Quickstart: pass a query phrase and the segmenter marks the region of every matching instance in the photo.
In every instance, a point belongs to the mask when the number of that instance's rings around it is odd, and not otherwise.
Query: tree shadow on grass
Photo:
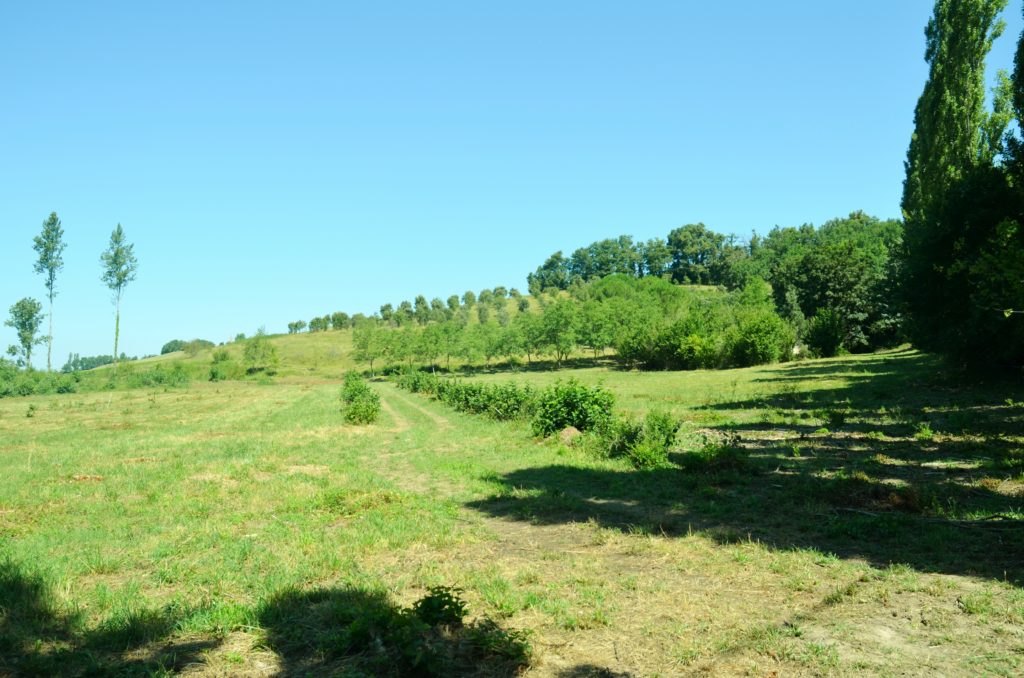
[[[515,676],[528,664],[528,649],[522,634],[507,631],[486,619],[463,624],[460,603],[453,606],[452,589],[437,589],[411,608],[399,608],[385,592],[348,588],[321,588],[312,590],[288,589],[277,594],[263,604],[258,611],[258,619],[266,634],[266,645],[282,659],[282,668],[278,675],[283,677],[334,675],[371,676]]]
[[[944,373],[936,358],[912,351],[821,363],[794,364],[763,371],[762,379],[778,392],[745,400],[710,404],[704,408],[722,411],[722,422],[701,430],[706,442],[691,443],[711,455],[675,454],[675,467],[644,471],[584,468],[562,465],[522,469],[494,479],[504,487],[493,497],[470,505],[492,515],[548,523],[592,519],[611,527],[641,527],[671,536],[698,529],[723,542],[750,537],[780,549],[810,548],[848,558],[863,558],[878,566],[904,562],[922,571],[971,575],[1024,584],[1024,528],[1019,519],[1024,487],[1024,388],[1014,379],[963,380],[964,375]],[[827,376],[844,380],[840,387],[821,390],[819,379]]]
[[[779,470],[755,457],[748,468],[704,473],[668,468],[645,471],[607,470],[556,465],[518,470],[497,478],[505,487],[497,496],[469,503],[470,507],[494,516],[543,524],[595,521],[605,527],[639,529],[668,536],[683,536],[695,530],[726,544],[751,538],[777,549],[811,549],[845,558],[862,558],[879,567],[901,562],[921,571],[978,576],[1024,584],[1024,529],[995,524],[962,522],[922,513],[922,496],[861,475],[825,478],[808,473]],[[1003,504],[1006,497],[982,490],[980,501],[993,507]]]
[[[81,614],[61,612],[54,602],[49,586],[40,575],[28,572],[11,561],[0,561],[0,675],[31,676],[97,675],[112,676],[150,676],[157,673],[177,671],[199,660],[202,655],[219,644],[217,640],[183,641],[167,641],[176,628],[176,618],[168,610],[139,610],[121,615],[96,629],[84,630]]]

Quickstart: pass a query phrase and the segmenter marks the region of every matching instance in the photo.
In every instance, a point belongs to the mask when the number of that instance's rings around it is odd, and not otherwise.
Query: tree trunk
[[[49,300],[50,304],[49,321],[48,346],[47,361],[47,372],[52,372],[51,362],[53,338],[52,329],[53,331],[53,307],[52,294]]]
[[[120,293],[118,293],[116,297],[115,312],[115,327],[114,348],[113,361],[115,373],[116,373],[118,365],[118,353],[119,331],[119,320],[120,298]]]

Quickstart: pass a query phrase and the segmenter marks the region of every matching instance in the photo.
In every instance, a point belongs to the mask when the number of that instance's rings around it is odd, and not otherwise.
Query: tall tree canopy
[[[37,253],[38,258],[34,265],[35,272],[43,274],[49,305],[49,330],[47,336],[47,371],[52,371],[53,319],[53,301],[57,294],[56,289],[56,275],[63,267],[62,255],[66,245],[63,239],[64,232],[56,212],[51,212],[50,216],[43,222],[41,234],[34,238],[34,249]]]
[[[122,226],[118,223],[111,235],[108,247],[101,255],[101,262],[104,268],[100,279],[112,290],[115,309],[115,329],[114,346],[115,368],[118,354],[120,304],[123,292],[128,283],[135,280],[137,269],[137,260],[134,254],[134,246],[126,241]]]
[[[909,330],[912,341],[921,348],[937,351],[968,365],[1024,364],[1024,278],[1024,204],[1021,187],[1021,146],[1019,140],[1006,134],[1013,117],[1011,101],[1020,122],[1022,95],[1020,44],[1014,81],[1001,74],[993,94],[993,110],[985,110],[985,58],[1004,26],[999,17],[1006,0],[938,0],[927,28],[925,58],[929,65],[929,76],[915,111],[915,128],[907,155],[903,202],[905,234],[902,256],[902,294],[910,317]]]

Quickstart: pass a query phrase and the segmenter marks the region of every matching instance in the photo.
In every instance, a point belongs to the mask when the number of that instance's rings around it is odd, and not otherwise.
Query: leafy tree
[[[442,322],[448,318],[451,312],[446,307],[444,302],[440,298],[434,297],[430,303],[430,319],[436,322]]]
[[[452,295],[448,297],[446,304],[449,310],[453,313],[459,310],[460,306],[460,300],[458,295]]]
[[[569,263],[560,250],[550,256],[535,272],[527,276],[528,288],[532,295],[538,296],[544,291],[550,289],[567,289],[569,282]]]
[[[394,314],[394,308],[392,304],[388,303],[381,306],[379,310],[379,314],[382,320],[389,323],[392,319]]]
[[[431,309],[429,303],[424,295],[418,295],[414,301],[414,316],[417,323],[421,325],[425,325],[431,320]]]
[[[33,346],[43,343],[46,339],[37,336],[43,320],[42,307],[41,303],[31,298],[23,298],[9,308],[9,319],[5,321],[4,325],[15,329],[18,341],[18,345],[11,345],[8,349],[8,354],[15,358],[19,363],[31,369],[31,358]]]
[[[395,324],[399,326],[405,325],[412,321],[414,317],[414,308],[412,303],[406,300],[399,303],[394,315]]]
[[[579,318],[576,302],[568,299],[561,299],[548,306],[545,310],[542,317],[542,340],[555,356],[557,366],[560,367],[562,362],[576,348],[578,337]]]
[[[462,297],[463,305],[466,307],[471,307],[476,304],[476,294],[472,291],[466,291]]]
[[[386,355],[388,347],[388,331],[371,320],[367,320],[356,325],[353,332],[354,359],[368,363],[372,375],[374,375],[373,368],[375,361],[382,358]]]
[[[645,275],[659,277],[669,272],[672,261],[672,253],[667,243],[664,239],[651,239],[640,246],[640,257],[643,273]]]
[[[103,266],[102,280],[113,293],[113,302],[115,306],[115,332],[114,343],[115,369],[117,365],[119,334],[120,308],[122,295],[127,284],[136,279],[137,261],[133,251],[134,245],[126,242],[122,226],[118,223],[111,235],[108,247],[101,255],[101,262]]]
[[[289,334],[295,334],[300,332],[305,329],[307,325],[306,321],[302,320],[292,322],[288,323],[287,328]]]
[[[1022,265],[1024,201],[1018,177],[1020,143],[1014,139],[1009,143],[1006,163],[996,157],[1001,151],[1010,100],[1019,105],[1021,48],[1018,44],[1017,72],[1011,88],[1001,75],[990,113],[985,110],[985,57],[1005,26],[999,17],[1006,0],[938,0],[925,32],[927,40],[925,56],[930,74],[915,110],[915,130],[908,149],[902,206],[906,224],[900,268],[903,296],[910,319],[908,332],[916,345],[974,364],[1024,364],[1024,318],[1013,311],[1024,307],[1024,282],[1012,272]]]
[[[276,349],[267,336],[265,330],[261,327],[257,332],[255,336],[247,340],[243,352],[243,361],[247,374],[253,374],[261,372],[270,375],[274,374],[279,361]]]
[[[528,297],[519,297],[517,301],[517,307],[519,312],[522,313],[529,311],[530,305]]]
[[[309,331],[314,332],[327,331],[330,326],[330,316],[323,316],[321,317],[315,317],[309,321]]]
[[[350,326],[350,318],[348,314],[344,312],[333,312],[330,317],[331,329],[338,330],[346,328]]]
[[[668,234],[668,245],[672,258],[670,268],[673,280],[679,283],[704,284],[719,284],[721,280],[721,263],[726,236],[711,231],[702,223],[685,225],[672,231]]]
[[[162,346],[160,354],[164,355],[169,353],[183,350],[186,342],[184,340],[177,339],[169,341]]]
[[[63,237],[63,229],[55,211],[51,212],[50,216],[43,222],[41,234],[34,238],[34,248],[39,258],[34,265],[35,272],[45,275],[44,283],[49,303],[49,330],[46,338],[48,346],[47,351],[47,372],[52,370],[51,362],[53,339],[53,300],[57,294],[55,285],[57,273],[63,268],[62,254],[66,247]]]
[[[488,322],[490,315],[491,310],[489,306],[484,303],[480,303],[477,307],[477,314],[479,323],[483,324]]]

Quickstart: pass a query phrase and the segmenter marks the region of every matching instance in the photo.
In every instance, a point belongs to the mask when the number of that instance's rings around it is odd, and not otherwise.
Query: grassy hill
[[[371,651],[350,651],[351,609],[379,620],[442,585],[461,588],[472,618],[494,619],[503,630],[528,630],[534,652],[526,675],[782,675],[1019,674],[1024,668],[1024,561],[1021,502],[1024,491],[1024,388],[1004,382],[965,383],[946,376],[932,357],[908,350],[734,370],[636,373],[604,367],[477,374],[473,380],[545,382],[570,377],[610,388],[624,412],[668,409],[685,421],[674,459],[712,445],[736,445],[746,461],[739,467],[635,470],[623,460],[595,458],[580,449],[534,438],[526,426],[464,415],[380,381],[373,384],[383,400],[383,419],[371,426],[346,426],[339,415],[338,381],[352,364],[350,331],[271,337],[283,360],[274,381],[193,382],[182,388],[143,388],[0,399],[0,675],[109,673],[122,674],[284,675],[377,673],[382,665]],[[210,352],[140,361],[135,371],[178,362],[199,374],[210,362]],[[510,674],[515,665],[488,663],[473,667],[484,676]]]

